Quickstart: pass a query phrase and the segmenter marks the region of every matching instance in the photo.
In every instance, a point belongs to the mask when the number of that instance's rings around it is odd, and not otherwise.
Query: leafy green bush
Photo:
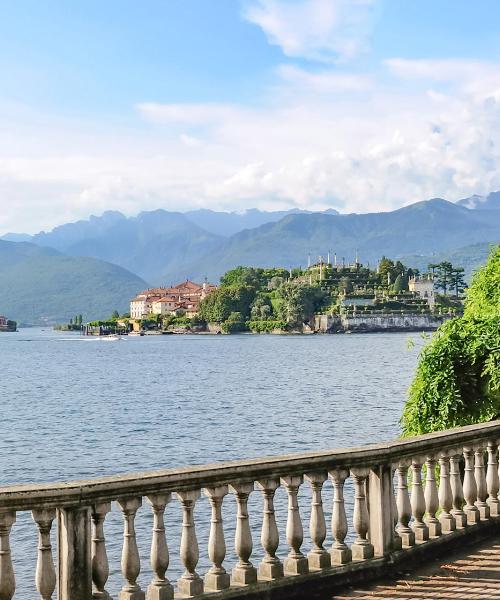
[[[467,293],[467,299],[463,317],[453,319],[441,326],[427,346],[423,349],[402,418],[403,431],[405,435],[413,435],[490,420],[500,416],[500,246],[496,246],[492,251],[486,266],[477,272]]]
[[[247,326],[240,312],[232,312],[229,316],[227,320],[223,322],[221,326],[223,331],[227,333],[234,333],[241,332],[247,330]]]
[[[247,322],[247,325],[250,330],[255,333],[270,333],[275,330],[282,330],[286,329],[286,322],[279,320],[252,320]]]

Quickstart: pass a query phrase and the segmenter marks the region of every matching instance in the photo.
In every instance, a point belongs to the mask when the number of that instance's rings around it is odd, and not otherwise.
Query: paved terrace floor
[[[424,564],[414,572],[405,571],[399,572],[394,578],[360,586],[356,586],[329,596],[324,600],[420,600],[448,599],[487,600],[500,600],[500,538],[498,535],[470,545],[464,539],[462,550]]]

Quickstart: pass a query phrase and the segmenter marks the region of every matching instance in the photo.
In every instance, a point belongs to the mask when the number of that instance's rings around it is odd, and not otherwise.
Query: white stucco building
[[[410,278],[408,283],[409,291],[413,292],[417,294],[422,298],[427,299],[430,309],[433,310],[435,306],[435,302],[434,283],[431,278]]]

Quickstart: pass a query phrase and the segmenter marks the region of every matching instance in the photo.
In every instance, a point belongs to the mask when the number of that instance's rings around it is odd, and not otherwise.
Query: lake
[[[40,329],[24,329],[17,333],[0,333],[2,432],[0,439],[0,484],[55,481],[244,458],[350,446],[389,440],[399,435],[399,421],[407,389],[413,375],[422,340],[419,334],[377,334],[278,336],[239,335],[235,336],[194,335],[131,337],[114,341]],[[119,564],[121,517],[116,508],[107,519],[108,551],[111,563],[110,590],[115,594],[120,585]],[[12,532],[13,555],[36,558],[35,528],[28,514],[21,513]],[[147,586],[150,525],[149,508],[144,506],[138,518],[138,533],[143,564],[140,583]],[[179,502],[172,502],[176,516],[169,530],[173,573],[180,571],[174,555],[179,528]],[[18,588],[31,598],[33,570],[17,570]],[[203,498],[197,508],[197,522],[208,520],[208,502]],[[227,519],[226,536],[230,539],[234,520]],[[252,495],[257,513],[260,499],[256,493]],[[325,488],[325,511],[328,517],[328,492]],[[258,524],[256,520],[254,544],[258,546]],[[234,500],[227,498],[228,511],[232,511]],[[199,531],[200,548],[207,543]],[[284,525],[285,509],[277,521]],[[408,349],[408,340],[415,341],[415,347]],[[206,564],[206,557],[201,556],[200,567]]]

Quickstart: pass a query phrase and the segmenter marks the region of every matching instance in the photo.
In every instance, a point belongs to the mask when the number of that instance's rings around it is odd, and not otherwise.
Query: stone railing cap
[[[500,421],[486,423],[448,430],[410,438],[398,439],[388,443],[368,445],[348,448],[216,463],[212,464],[105,477],[60,483],[17,485],[0,488],[0,509],[28,510],[45,505],[58,507],[86,505],[129,497],[145,496],[161,492],[184,491],[230,484],[246,483],[314,472],[329,471],[340,468],[372,468],[382,465],[397,465],[399,461],[416,456],[426,456],[481,441],[497,440],[500,436]]]

